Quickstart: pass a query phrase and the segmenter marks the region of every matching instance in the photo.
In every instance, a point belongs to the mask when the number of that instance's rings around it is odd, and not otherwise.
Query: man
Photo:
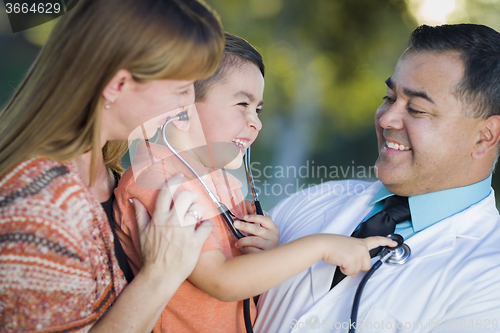
[[[390,198],[408,197],[410,214],[402,221],[395,221],[395,232],[401,234],[412,251],[411,258],[405,265],[382,265],[368,281],[363,292],[357,318],[357,332],[417,332],[458,330],[469,332],[485,329],[498,330],[500,318],[500,220],[491,186],[491,175],[498,153],[500,134],[500,34],[485,26],[469,24],[436,26],[421,26],[413,32],[407,49],[400,58],[391,77],[387,81],[387,94],[375,117],[379,154],[376,164],[379,183],[356,182],[350,181],[350,190],[339,195],[341,188],[348,189],[346,182],[331,182],[298,193],[280,203],[272,212],[273,221],[281,228],[281,244],[312,233],[332,233],[351,235],[356,230],[364,230],[371,217],[382,211]],[[318,261],[313,267],[260,296],[256,331],[272,333],[323,329],[346,332],[350,327],[350,314],[355,293],[362,276],[340,278],[332,283],[337,268]]]

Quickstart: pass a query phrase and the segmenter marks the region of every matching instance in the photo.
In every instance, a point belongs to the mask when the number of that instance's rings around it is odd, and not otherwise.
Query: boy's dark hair
[[[415,52],[435,52],[458,51],[464,64],[464,76],[457,86],[455,95],[463,101],[467,109],[466,114],[471,117],[478,118],[486,118],[492,115],[500,115],[500,34],[495,30],[483,25],[471,24],[459,24],[455,25],[444,25],[433,27],[422,25],[415,30],[410,37],[407,50]]]
[[[210,77],[196,81],[194,85],[196,102],[202,102],[206,97],[208,91],[213,85],[222,83],[224,80],[228,72],[236,66],[240,66],[246,62],[252,63],[256,65],[264,77],[265,69],[262,57],[258,51],[249,43],[245,39],[226,32],[225,35],[225,46],[222,60],[217,70]]]

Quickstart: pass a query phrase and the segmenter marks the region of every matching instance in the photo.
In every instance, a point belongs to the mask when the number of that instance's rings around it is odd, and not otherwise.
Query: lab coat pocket
[[[364,318],[358,315],[356,326],[356,332],[360,333],[365,332],[378,332],[389,333],[398,332],[402,331],[398,327],[398,320],[390,314],[384,310],[376,306],[372,306],[369,310],[367,314]]]

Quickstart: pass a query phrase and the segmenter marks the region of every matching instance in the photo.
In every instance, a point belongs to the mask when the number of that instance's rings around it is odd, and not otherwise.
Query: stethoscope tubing
[[[376,261],[370,269],[365,275],[358,286],[353,303],[351,314],[349,329],[349,333],[355,333],[356,327],[357,315],[361,297],[362,292],[368,280],[379,267],[388,259],[393,255],[391,251],[384,256],[380,259]]]
[[[208,195],[211,200],[216,206],[218,211],[223,217],[228,227],[235,237],[238,239],[245,237],[239,230],[234,227],[234,220],[232,214],[228,208],[222,203],[218,199],[194,168],[177,152],[175,148],[171,146],[166,137],[166,128],[169,123],[178,120],[187,120],[187,112],[184,119],[183,118],[185,110],[175,117],[167,119],[167,120],[161,128],[162,135],[163,141],[167,146],[192,172],[197,178],[206,190]]]
[[[354,299],[352,308],[349,326],[349,333],[355,333],[357,324],[357,316],[362,292],[368,280],[381,265],[386,262],[395,265],[404,265],[410,258],[411,254],[411,250],[407,244],[405,244],[402,236],[398,234],[391,234],[386,236],[398,242],[398,246],[393,248],[391,247],[386,247],[381,250],[381,258],[375,262],[368,272],[365,275],[358,286]]]
[[[178,120],[184,121],[189,119],[185,110],[175,117],[167,119],[161,129],[163,141],[167,146],[193,173],[204,187],[209,197],[216,206],[219,212],[223,217],[228,227],[237,239],[245,237],[241,232],[234,227],[234,220],[231,211],[221,202],[217,198],[193,167],[171,146],[166,137],[166,128],[169,123]],[[355,333],[357,316],[362,292],[368,280],[382,264],[395,254],[395,251],[389,251],[382,256],[371,268],[365,275],[358,286],[355,296],[351,313],[349,333]],[[251,172],[250,155],[250,147],[247,147],[245,166],[246,168],[248,181],[251,189],[253,200],[255,206],[256,214],[260,215],[264,215],[261,205],[258,199],[258,195],[255,190],[254,180]],[[247,333],[253,333],[250,311],[250,299],[244,299],[244,320]],[[409,256],[405,258],[401,258],[400,264],[404,264],[408,260]],[[408,251],[411,250],[406,246]]]
[[[235,237],[238,239],[245,237],[239,230],[234,227],[234,220],[231,211],[223,203],[219,201],[215,195],[193,167],[171,146],[166,137],[166,128],[169,123],[178,120],[184,121],[189,119],[185,110],[175,117],[167,119],[161,129],[163,141],[167,146],[193,173],[201,183],[207,192],[208,195],[211,200],[216,206],[218,211],[223,217],[228,227]],[[246,161],[245,165],[248,179],[252,194],[254,204],[256,210],[256,214],[260,215],[264,215],[261,205],[258,199],[253,178],[250,167],[250,147],[248,147],[246,154]],[[253,329],[251,320],[250,305],[250,299],[243,300],[244,318],[245,326],[247,333],[253,333]]]

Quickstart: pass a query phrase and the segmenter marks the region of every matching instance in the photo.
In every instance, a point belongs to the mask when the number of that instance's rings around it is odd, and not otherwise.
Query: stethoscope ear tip
[[[186,121],[189,120],[189,117],[187,113],[187,110],[185,110],[183,111],[178,114],[177,113],[178,120],[182,121]]]

